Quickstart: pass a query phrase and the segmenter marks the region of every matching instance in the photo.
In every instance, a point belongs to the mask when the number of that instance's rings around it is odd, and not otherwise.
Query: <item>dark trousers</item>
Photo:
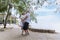
[[[23,30],[28,30],[29,26],[29,23],[28,22],[24,22],[23,26]]]

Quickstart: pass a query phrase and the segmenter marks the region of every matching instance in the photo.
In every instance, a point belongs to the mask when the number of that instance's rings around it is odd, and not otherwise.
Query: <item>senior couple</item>
[[[21,24],[20,24],[22,31],[22,35],[29,35],[28,28],[29,28],[30,18],[30,14],[28,10],[26,13],[22,13],[21,18],[20,16],[21,20]]]

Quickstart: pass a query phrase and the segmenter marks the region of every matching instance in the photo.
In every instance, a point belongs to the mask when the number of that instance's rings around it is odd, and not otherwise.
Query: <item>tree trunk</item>
[[[8,13],[4,21],[4,28],[6,28],[7,21],[8,17]]]
[[[6,28],[7,20],[9,15],[10,17],[11,13],[10,10],[12,7],[12,5],[8,3],[9,7],[7,10],[8,10],[7,13],[6,17],[4,21],[4,28]],[[8,2],[9,2],[9,1],[8,0]]]
[[[7,13],[5,20],[4,21],[4,28],[6,28],[7,21],[9,14],[9,9],[10,11],[9,7]]]

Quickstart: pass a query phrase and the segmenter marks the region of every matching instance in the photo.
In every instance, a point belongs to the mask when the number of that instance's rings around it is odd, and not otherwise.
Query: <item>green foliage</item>
[[[0,0],[0,12],[3,12],[7,10],[7,5],[8,7],[7,3],[7,0]]]
[[[0,12],[1,12],[7,11],[7,5],[3,7],[0,7]]]
[[[4,0],[4,2],[1,2],[1,0],[0,1],[0,12],[8,11],[7,10],[7,9],[9,2],[11,5],[12,3],[15,8],[19,13],[21,16],[22,12],[28,11],[26,10],[29,9],[30,5],[29,4],[30,0]],[[35,18],[35,14],[33,13],[31,13],[31,19],[34,20],[38,20]]]
[[[11,0],[13,4],[14,3],[17,3],[18,4],[20,0]]]
[[[36,24],[37,22],[36,15],[32,12],[30,16],[33,22],[34,20]]]

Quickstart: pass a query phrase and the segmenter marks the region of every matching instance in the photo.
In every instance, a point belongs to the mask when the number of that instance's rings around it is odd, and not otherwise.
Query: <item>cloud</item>
[[[56,9],[49,10],[49,9],[44,8],[40,8],[40,9],[33,11],[40,16],[44,16],[51,15],[55,15],[55,13],[54,13]]]

